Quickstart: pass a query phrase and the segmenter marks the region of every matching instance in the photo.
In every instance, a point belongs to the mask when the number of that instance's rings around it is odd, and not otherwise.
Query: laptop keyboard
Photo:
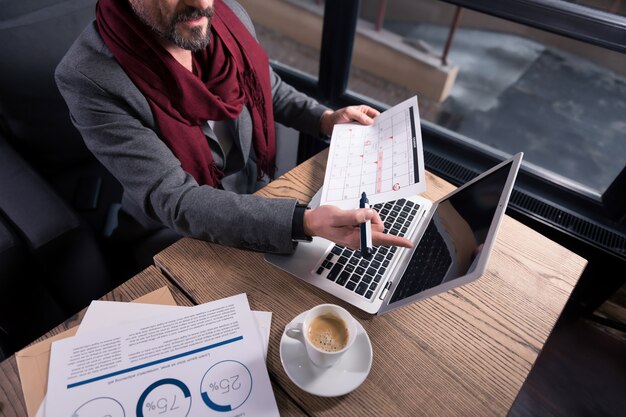
[[[327,274],[326,278],[347,289],[359,295],[371,300],[385,272],[398,248],[385,246],[374,247],[370,258],[364,258],[359,250],[353,250],[340,245],[335,245],[316,271],[318,275]],[[371,207],[377,210],[384,224],[386,233],[404,237],[414,219],[420,206],[414,202],[402,199],[381,204],[377,204]]]

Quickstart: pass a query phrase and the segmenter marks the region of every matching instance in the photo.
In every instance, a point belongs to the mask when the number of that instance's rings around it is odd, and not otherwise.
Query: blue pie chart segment
[[[249,397],[252,390],[252,376],[248,368],[240,362],[232,360],[226,360],[217,363],[207,370],[202,380],[200,390],[201,397],[205,405],[213,411],[222,412],[226,412],[234,410],[243,405]]]
[[[153,417],[157,416],[178,417],[184,417],[188,416],[191,406],[191,394],[189,389],[182,381],[172,378],[164,378],[153,383],[144,390],[137,403],[136,412],[137,417]]]
[[[125,413],[121,404],[115,399],[107,397],[99,397],[82,404],[72,415],[72,417],[125,417]]]

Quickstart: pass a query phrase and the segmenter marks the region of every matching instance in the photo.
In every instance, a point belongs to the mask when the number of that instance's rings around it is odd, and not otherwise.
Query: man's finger
[[[354,221],[353,225],[357,226],[371,219],[373,223],[376,222],[376,223],[381,222],[380,218],[375,210],[366,208],[356,209],[351,213],[354,213]]]
[[[372,232],[372,238],[374,246],[397,246],[409,248],[413,247],[412,242],[408,239],[393,235],[379,232]]]
[[[380,114],[381,113],[377,110],[371,107],[366,105],[362,105],[361,107],[361,111],[371,118],[374,118]]]
[[[372,223],[372,225],[383,225],[383,222],[378,212],[377,211],[372,209],[373,213],[371,218],[370,219]]]
[[[373,123],[373,119],[366,113],[362,111],[358,108],[353,108],[351,112],[351,118],[356,121],[362,124],[369,124]]]

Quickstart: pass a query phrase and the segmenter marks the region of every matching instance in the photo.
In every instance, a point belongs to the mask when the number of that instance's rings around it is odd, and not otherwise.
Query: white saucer
[[[320,368],[316,366],[309,360],[303,343],[298,340],[288,336],[283,332],[280,343],[280,356],[283,367],[290,379],[301,389],[312,394],[325,397],[341,396],[354,390],[365,380],[370,371],[373,357],[371,342],[362,325],[357,320],[357,337],[353,345],[341,358],[337,363],[329,368]],[[291,321],[301,321],[306,312],[303,312]]]

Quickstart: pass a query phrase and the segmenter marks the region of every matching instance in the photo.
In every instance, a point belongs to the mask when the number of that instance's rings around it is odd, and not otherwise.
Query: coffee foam
[[[324,351],[331,352],[340,351],[347,345],[349,337],[349,332],[346,324],[341,318],[331,314],[323,314],[311,320],[307,333],[308,340],[317,348]]]

